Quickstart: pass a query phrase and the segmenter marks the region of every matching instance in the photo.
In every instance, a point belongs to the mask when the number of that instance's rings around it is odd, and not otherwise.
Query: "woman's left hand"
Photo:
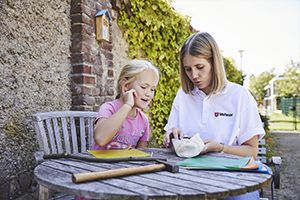
[[[217,142],[209,140],[205,140],[204,142],[205,146],[201,153],[201,154],[205,154],[211,152],[218,152],[222,151],[223,147],[223,145]]]

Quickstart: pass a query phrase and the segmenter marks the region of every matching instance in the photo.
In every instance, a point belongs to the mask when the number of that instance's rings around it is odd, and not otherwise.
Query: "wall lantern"
[[[96,39],[99,41],[106,40],[104,41],[109,41],[109,26],[112,19],[112,18],[108,10],[107,9],[103,9],[103,10],[98,11],[95,16],[95,23]]]

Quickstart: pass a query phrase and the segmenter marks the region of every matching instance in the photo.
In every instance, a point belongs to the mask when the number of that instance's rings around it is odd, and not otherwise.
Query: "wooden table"
[[[196,170],[189,170],[181,168],[178,174],[165,171],[109,179],[77,184],[73,183],[71,177],[73,173],[78,173],[96,171],[134,166],[154,164],[151,162],[130,162],[108,163],[99,163],[70,159],[55,159],[47,160],[37,166],[34,171],[35,178],[40,185],[47,188],[68,194],[83,196],[94,199],[173,199],[214,199],[237,195],[257,190],[267,185],[271,180],[271,174],[239,172],[218,171]],[[167,157],[169,162],[176,162],[183,159],[176,156],[174,152],[164,149],[149,148],[144,150],[153,153],[153,156],[160,157]]]

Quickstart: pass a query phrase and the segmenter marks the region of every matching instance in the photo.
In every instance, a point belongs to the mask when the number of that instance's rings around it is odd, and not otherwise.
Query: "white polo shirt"
[[[197,88],[192,91],[192,95],[184,93],[182,89],[179,90],[173,102],[168,122],[164,128],[168,133],[174,128],[179,128],[185,136],[189,137],[198,132],[203,140],[212,140],[218,142],[222,142],[226,145],[240,145],[257,134],[261,139],[265,134],[258,111],[256,102],[253,97],[247,89],[235,83],[228,82],[227,86],[220,93],[209,97],[203,92]]]

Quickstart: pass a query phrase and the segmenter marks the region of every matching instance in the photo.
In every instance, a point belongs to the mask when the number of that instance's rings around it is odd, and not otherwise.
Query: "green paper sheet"
[[[238,169],[242,169],[246,167],[249,162],[251,158],[251,157],[232,158],[220,157],[203,155],[193,158],[189,158],[179,162],[176,164],[182,167],[194,169],[233,169],[231,170]]]
[[[108,150],[89,150],[87,151],[95,157],[98,158],[119,158],[136,157],[146,157],[151,155],[149,154],[137,149],[132,149],[128,148],[126,149]]]

